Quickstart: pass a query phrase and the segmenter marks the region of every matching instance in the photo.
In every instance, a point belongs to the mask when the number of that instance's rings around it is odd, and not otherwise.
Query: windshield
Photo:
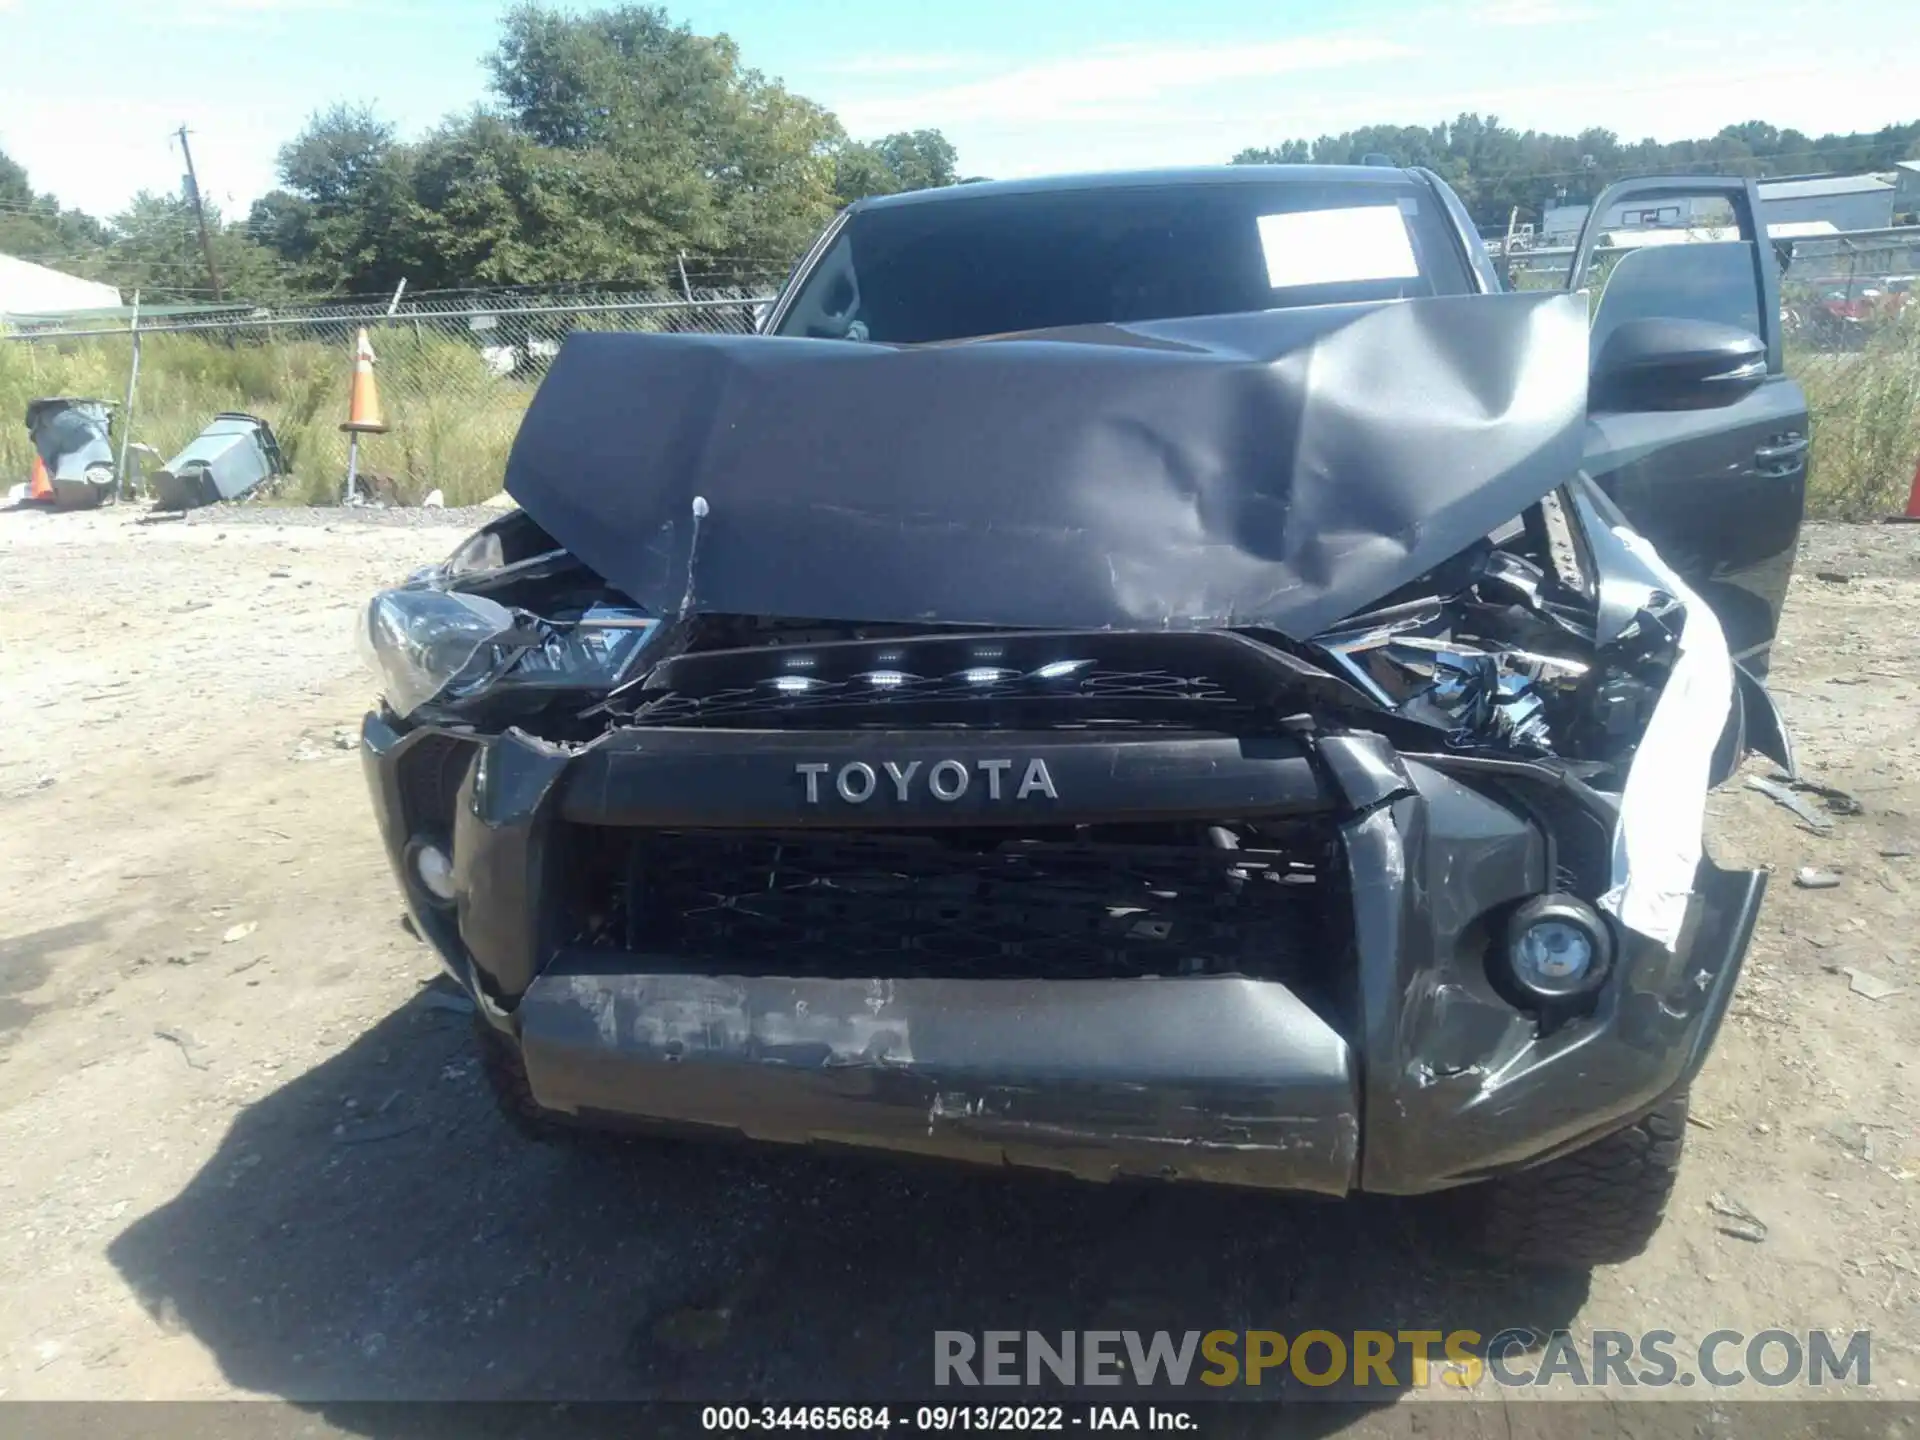
[[[1433,192],[1413,181],[1366,181],[1191,184],[1002,193],[878,207],[852,213],[829,249],[803,278],[777,334],[913,344],[1063,326],[1192,317],[1306,305],[1467,293],[1470,275]]]

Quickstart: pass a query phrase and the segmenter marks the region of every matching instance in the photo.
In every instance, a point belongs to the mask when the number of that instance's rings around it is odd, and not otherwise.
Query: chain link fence
[[[32,452],[22,420],[28,401],[46,395],[108,400],[116,406],[114,444],[126,436],[170,459],[219,411],[241,411],[264,418],[275,430],[290,473],[276,488],[286,498],[324,503],[338,498],[346,480],[348,437],[343,432],[356,336],[364,327],[371,341],[386,433],[362,437],[359,470],[373,495],[410,504],[439,489],[448,505],[477,503],[499,491],[506,456],[522,414],[566,335],[577,330],[691,333],[750,333],[772,299],[773,285],[657,293],[475,293],[277,308],[171,308],[137,317],[14,317],[0,333],[0,489],[27,478]],[[124,409],[138,353],[130,426]]]
[[[1781,300],[1783,329],[1790,343],[1809,353],[1857,350],[1882,326],[1895,321],[1910,323],[1920,314],[1913,292],[1920,275],[1920,226],[1795,237],[1775,241],[1782,260]],[[1565,285],[1574,254],[1572,246],[1522,248],[1497,258],[1515,289],[1558,289]],[[1701,239],[1727,238],[1722,231],[1701,230]],[[1598,263],[1608,263],[1609,251],[1598,251]]]

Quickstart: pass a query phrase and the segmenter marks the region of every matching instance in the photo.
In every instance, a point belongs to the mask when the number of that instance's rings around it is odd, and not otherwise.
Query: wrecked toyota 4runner
[[[580,334],[567,341],[524,418],[505,480],[518,505],[426,574],[373,600],[361,635],[386,689],[362,736],[379,821],[414,920],[476,1005],[487,1070],[509,1115],[533,1130],[624,1128],[886,1149],[1105,1177],[1164,1177],[1331,1194],[1442,1192],[1481,1242],[1508,1256],[1585,1265],[1633,1255],[1658,1223],[1680,1150],[1686,1093],[1728,1006],[1765,886],[1763,872],[1722,870],[1702,853],[1704,796],[1750,748],[1793,761],[1759,680],[1790,566],[1804,478],[1804,401],[1779,369],[1776,280],[1747,182],[1685,181],[1725,196],[1743,239],[1638,250],[1614,266],[1594,309],[1585,292],[1504,293],[1452,193],[1424,171],[1296,167],[980,185],[856,204],[817,242],[754,336]]]

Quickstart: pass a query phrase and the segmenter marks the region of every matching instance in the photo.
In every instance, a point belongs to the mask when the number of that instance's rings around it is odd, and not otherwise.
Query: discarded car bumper
[[[1693,1076],[1725,1012],[1757,914],[1766,875],[1700,863],[1678,943],[1667,948],[1611,922],[1613,967],[1592,1008],[1566,1023],[1545,1023],[1497,981],[1506,923],[1615,828],[1615,803],[1547,764],[1401,752],[1367,732],[1238,739],[1220,736],[888,733],[886,770],[873,776],[874,731],[613,730],[588,746],[558,747],[512,729],[492,739],[426,725],[403,731],[373,713],[363,724],[362,754],[384,837],[415,921],[494,1027],[518,1047],[537,1103],[599,1123],[627,1119],[783,1142],[861,1146],[1067,1171],[1084,1177],[1161,1176],[1331,1194],[1428,1192],[1554,1156],[1631,1121]],[[1224,851],[1095,842],[1103,820],[1125,827],[1223,814],[1298,828],[1302,857],[1279,874]],[[1058,792],[1047,834],[1010,859],[963,842],[990,799],[1038,773]],[[1085,873],[1137,879],[1143,906],[1120,905]],[[940,766],[947,789],[928,802],[898,777],[925,781]],[[820,883],[752,886],[776,864]],[[1205,974],[1154,956],[1205,954]],[[929,815],[956,839],[927,838]]]

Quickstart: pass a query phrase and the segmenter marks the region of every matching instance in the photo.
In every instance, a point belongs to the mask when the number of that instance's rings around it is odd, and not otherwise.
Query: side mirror
[[[1714,408],[1730,404],[1755,390],[1768,376],[1768,362],[1765,342],[1746,330],[1705,320],[1651,317],[1623,320],[1608,335],[1593,366],[1590,382],[1590,408],[1601,410],[1676,410]]]

